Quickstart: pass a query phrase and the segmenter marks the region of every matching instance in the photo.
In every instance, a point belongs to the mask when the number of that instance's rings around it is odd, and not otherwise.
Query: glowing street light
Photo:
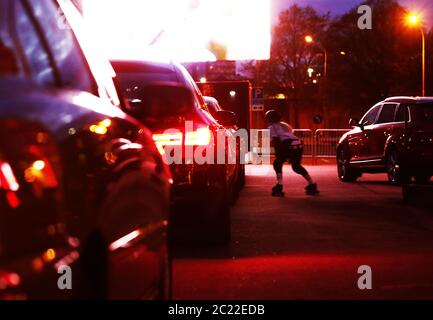
[[[322,46],[323,47],[324,57],[324,78],[328,77],[327,76],[327,63],[328,57],[326,48]],[[308,36],[305,36],[305,42],[308,44],[312,44],[314,42],[314,38],[310,35],[306,35]]]
[[[408,15],[406,19],[407,19],[407,23],[411,26],[416,26],[420,24],[420,20],[419,16],[413,13],[412,13]]]
[[[414,13],[409,13],[406,17],[406,23],[409,27],[413,28],[417,28],[420,30],[422,37],[422,96],[425,96],[425,64],[426,66],[425,59],[425,52],[426,54],[425,45],[425,34],[424,32],[422,23],[421,18],[418,14]]]

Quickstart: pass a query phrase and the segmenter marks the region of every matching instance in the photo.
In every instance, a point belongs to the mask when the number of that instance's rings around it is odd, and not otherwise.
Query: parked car
[[[225,118],[230,117],[237,118],[236,113],[229,111],[224,112],[225,110],[220,106],[219,102],[216,98],[209,96],[202,96],[210,113],[215,119],[221,123],[226,123]],[[245,163],[240,163],[238,172],[238,180],[237,184],[239,190],[243,188],[245,184]],[[225,127],[230,130],[231,130],[234,136],[239,128],[237,121],[231,125]],[[247,148],[243,155],[241,152],[240,156],[245,160]],[[223,119],[220,118],[222,115]]]
[[[209,111],[213,117],[216,117],[218,113],[218,112],[223,110],[221,106],[219,104],[218,100],[213,97],[207,96],[203,96],[203,98],[207,106]]]
[[[79,12],[70,1],[4,0],[0,2],[0,260],[0,299],[38,299],[107,298],[111,299],[168,298],[170,293],[170,265],[167,246],[167,220],[169,205],[170,172],[160,156],[148,130],[108,101],[119,102],[109,70],[110,65],[87,57],[94,55],[85,41]],[[58,28],[59,13],[65,16],[75,33],[69,28]],[[66,276],[62,286],[57,285],[62,275]]]
[[[380,102],[371,108],[360,121],[351,119],[350,124],[355,128],[344,135],[339,142],[337,149],[338,175],[342,182],[354,182],[364,173],[386,172],[391,183],[396,184],[407,182],[413,177],[417,183],[427,183],[433,174],[433,98],[393,97]]]
[[[197,86],[185,68],[178,64],[170,64],[140,61],[111,61],[117,76],[118,91],[125,101],[126,112],[143,122],[154,134],[154,139],[164,155],[163,147],[176,145],[181,149],[186,146],[196,148],[210,146],[217,152],[216,138],[219,134],[225,137],[233,137],[233,131],[226,128],[236,124],[236,115],[231,112],[219,110],[216,115],[219,122],[211,115]],[[182,213],[174,213],[172,219],[174,234],[178,233],[176,239],[182,239],[186,231],[214,243],[225,244],[230,241],[230,205],[235,199],[239,189],[240,161],[236,146],[228,144],[224,152],[226,159],[230,157],[236,161],[230,163],[226,161],[220,164],[214,163],[197,163],[196,158],[187,160],[184,153],[181,163],[170,164],[174,181],[172,198],[174,210]],[[185,123],[192,120],[193,127],[187,129]],[[166,133],[168,129],[175,130],[175,134]]]

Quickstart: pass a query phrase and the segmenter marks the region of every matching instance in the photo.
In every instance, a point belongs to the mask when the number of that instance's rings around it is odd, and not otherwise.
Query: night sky
[[[293,4],[297,4],[300,6],[311,6],[322,13],[330,12],[334,16],[343,14],[359,4],[363,4],[361,0],[271,0],[273,11],[273,22],[276,23],[280,11],[289,7]],[[433,0],[398,0],[401,4],[412,10],[422,12],[424,16],[425,24],[428,26],[433,26]]]

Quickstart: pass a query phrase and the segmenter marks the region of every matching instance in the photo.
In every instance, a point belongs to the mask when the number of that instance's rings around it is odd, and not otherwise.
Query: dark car
[[[340,141],[337,148],[338,172],[339,178],[345,182],[354,182],[364,173],[386,172],[391,183],[398,184],[410,181],[413,176],[418,183],[427,183],[433,174],[433,98],[394,97],[386,99],[371,108],[360,121],[352,120],[350,122],[354,129],[343,136]]]
[[[208,109],[212,116],[216,117],[218,113],[218,112],[223,110],[221,106],[219,104],[218,100],[213,97],[207,96],[203,96],[203,98],[208,108]]]
[[[162,149],[167,146],[176,146],[180,149],[188,147],[197,148],[211,146],[218,154],[216,140],[217,135],[233,138],[234,133],[225,127],[236,125],[236,118],[233,112],[217,111],[218,122],[210,113],[197,86],[185,68],[181,65],[139,61],[111,61],[117,76],[118,91],[125,101],[125,111],[143,122],[154,134],[154,138],[162,153],[167,153]],[[221,163],[197,163],[196,159],[186,159],[184,153],[181,163],[170,164],[174,181],[172,198],[174,211],[182,211],[178,214],[173,213],[173,232],[179,231],[184,234],[186,230],[202,239],[207,239],[212,242],[224,244],[230,240],[230,204],[233,203],[240,188],[241,169],[238,146],[227,143],[223,156],[234,160]],[[189,128],[185,127],[188,122],[193,126]],[[169,128],[176,133],[168,133]]]
[[[221,123],[230,123],[230,121],[226,122],[224,118],[231,117],[237,118],[236,113],[223,109],[220,105],[218,100],[216,98],[209,96],[202,96],[211,115]],[[243,188],[245,184],[245,163],[240,163],[238,171],[238,179],[237,184],[239,189]],[[231,125],[225,127],[230,130],[232,130],[232,134],[236,134],[236,132],[239,128],[237,121],[235,123],[231,123]],[[239,156],[245,160],[247,149],[245,152]],[[222,119],[219,118],[222,117]]]
[[[95,96],[99,93],[114,102],[118,100],[113,83],[101,61],[96,65],[84,58],[92,53],[81,49],[84,39],[79,27],[81,22],[79,13],[70,1],[2,0],[0,4],[0,279],[0,299],[59,299],[82,298],[134,299],[143,298],[167,298],[170,292],[170,265],[167,250],[167,220],[169,205],[170,172],[164,163],[147,129],[105,99]],[[76,32],[67,27],[58,27],[59,13],[65,16]]]

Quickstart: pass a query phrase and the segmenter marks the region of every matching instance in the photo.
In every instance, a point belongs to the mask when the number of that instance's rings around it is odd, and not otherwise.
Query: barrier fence
[[[336,148],[341,136],[351,129],[319,129],[315,131],[308,129],[294,129],[293,132],[298,138],[302,140],[304,148],[304,156],[308,157],[312,157],[313,164],[317,163],[318,158],[332,158],[336,156]],[[260,156],[267,156],[275,154],[273,148],[271,148],[269,153],[265,151],[266,149],[259,143],[260,147],[251,151]],[[269,134],[267,129],[259,130],[259,136]]]

